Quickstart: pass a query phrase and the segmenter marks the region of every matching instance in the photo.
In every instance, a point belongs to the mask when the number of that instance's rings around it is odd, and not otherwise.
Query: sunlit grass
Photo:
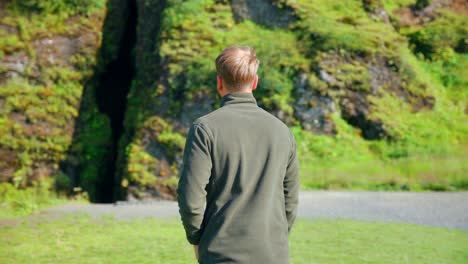
[[[72,202],[87,203],[87,197],[85,193],[72,197],[66,197],[55,192],[50,185],[52,181],[48,180],[49,181],[42,181],[33,186],[23,189],[19,189],[9,183],[0,183],[0,219],[7,219],[20,217],[30,215],[40,210],[49,207]]]
[[[422,156],[420,157],[415,157],[384,161],[376,159],[350,160],[322,161],[304,160],[301,164],[301,181],[302,189],[326,189],[335,190],[339,189],[356,190],[397,190],[420,191],[426,190],[441,191],[468,190],[468,165],[463,156],[456,156],[426,157]]]
[[[23,222],[15,226],[9,225],[0,226],[0,263],[149,263],[180,264],[195,263],[191,246],[186,242],[182,226],[178,219],[141,219],[129,221],[122,221],[109,217],[93,218],[83,215],[72,215],[61,219],[47,222]],[[468,256],[468,233],[457,230],[396,223],[380,223],[346,220],[318,220],[312,221],[299,219],[290,237],[290,247],[292,263],[296,264],[307,263],[464,263]]]

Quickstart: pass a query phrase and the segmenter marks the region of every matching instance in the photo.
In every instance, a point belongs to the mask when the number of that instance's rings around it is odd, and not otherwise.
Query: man
[[[206,264],[222,263],[251,264],[289,264],[288,236],[295,221],[298,202],[299,181],[298,162],[294,137],[287,126],[278,119],[258,106],[252,92],[257,87],[258,79],[257,71],[259,62],[252,48],[243,46],[233,46],[224,50],[216,59],[217,79],[217,89],[221,99],[221,107],[214,111],[195,120],[189,130],[184,151],[183,164],[177,189],[179,210],[188,241],[195,246],[195,253],[199,263]]]

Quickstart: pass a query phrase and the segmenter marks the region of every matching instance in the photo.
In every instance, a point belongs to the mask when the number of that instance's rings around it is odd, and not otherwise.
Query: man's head
[[[220,55],[216,58],[217,82],[217,89],[221,97],[232,92],[250,92],[256,88],[258,81],[257,69],[259,65],[259,61],[256,56],[254,49],[247,46],[232,46],[223,50]]]

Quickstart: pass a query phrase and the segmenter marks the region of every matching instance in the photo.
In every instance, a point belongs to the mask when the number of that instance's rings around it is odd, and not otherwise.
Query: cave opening
[[[115,184],[117,171],[117,164],[119,141],[124,133],[124,121],[127,97],[135,73],[134,50],[136,39],[137,15],[137,10],[136,1],[132,0],[127,0],[125,8],[125,20],[123,33],[119,43],[110,43],[118,46],[118,50],[117,55],[114,60],[110,61],[103,70],[99,78],[96,93],[96,101],[100,112],[105,114],[109,117],[112,134],[112,148],[109,152],[111,156],[107,158],[108,164],[102,164],[107,167],[103,175],[99,175],[100,179],[97,189],[98,194],[97,202],[109,203],[115,201],[115,194],[119,185]]]
[[[358,113],[355,115],[351,115],[344,113],[343,114],[343,118],[346,122],[352,126],[360,129],[362,134],[362,137],[367,140],[376,140],[381,139],[385,137],[385,132],[381,124],[367,119],[365,115],[362,113]]]

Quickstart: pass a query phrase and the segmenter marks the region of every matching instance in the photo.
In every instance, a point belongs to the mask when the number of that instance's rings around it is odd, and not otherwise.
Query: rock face
[[[14,182],[19,186],[25,186],[36,180],[48,177],[57,177],[59,164],[66,156],[66,150],[70,147],[75,127],[75,121],[78,115],[83,87],[92,72],[95,57],[101,40],[99,34],[104,16],[104,9],[89,3],[89,13],[70,12],[66,15],[60,15],[58,10],[50,10],[48,6],[32,1],[25,3],[18,1],[1,1],[0,6],[0,124],[0,181]]]
[[[264,25],[270,27],[277,27],[284,28],[288,27],[290,23],[296,20],[294,13],[292,9],[285,6],[283,7],[278,3],[273,2],[269,0],[232,0],[231,5],[234,18],[238,23],[244,20],[248,19],[253,21],[258,24]]]
[[[326,136],[333,140],[344,137],[359,137],[371,142],[395,142],[410,147],[435,144],[426,140],[424,126],[418,126],[418,116],[433,113],[434,118],[442,112],[458,111],[448,107],[454,98],[444,95],[446,89],[465,98],[466,78],[451,62],[458,60],[466,63],[466,30],[459,10],[466,10],[466,4],[459,1],[434,1],[418,10],[412,5],[390,10],[386,1],[330,1],[326,2],[261,0],[203,1],[155,0],[108,0],[105,6],[96,3],[101,1],[69,0],[58,10],[42,1],[7,1],[0,4],[0,180],[27,185],[40,178],[53,177],[69,183],[69,187],[83,187],[93,201],[108,202],[123,199],[174,199],[186,135],[193,120],[219,107],[214,66],[214,60],[223,48],[235,44],[254,46],[260,59],[260,84],[255,92],[259,105],[289,125],[298,127],[304,134]],[[439,27],[450,20],[457,26],[446,34]],[[390,117],[386,111],[396,105],[403,106]],[[457,125],[433,123],[443,130]],[[454,74],[444,75],[436,72],[445,70]],[[433,32],[439,34],[437,38],[429,38]],[[415,133],[414,138],[401,136]]]
[[[398,18],[398,22],[399,26],[404,26],[421,25],[437,19],[440,15],[440,10],[450,10],[456,13],[464,14],[468,14],[468,6],[466,5],[466,1],[460,0],[433,0],[431,1],[416,1],[416,4],[414,5],[399,9],[395,13],[399,15]]]
[[[309,85],[308,78],[314,78],[308,76],[305,74],[300,74],[295,88],[296,94],[294,95],[298,98],[294,105],[295,118],[301,122],[302,127],[306,130],[315,132],[315,133],[331,135],[336,133],[334,124],[331,119],[331,115],[337,112],[335,103],[331,97],[325,95],[321,95],[318,90],[315,89]],[[330,81],[334,80],[332,76],[323,78]]]

